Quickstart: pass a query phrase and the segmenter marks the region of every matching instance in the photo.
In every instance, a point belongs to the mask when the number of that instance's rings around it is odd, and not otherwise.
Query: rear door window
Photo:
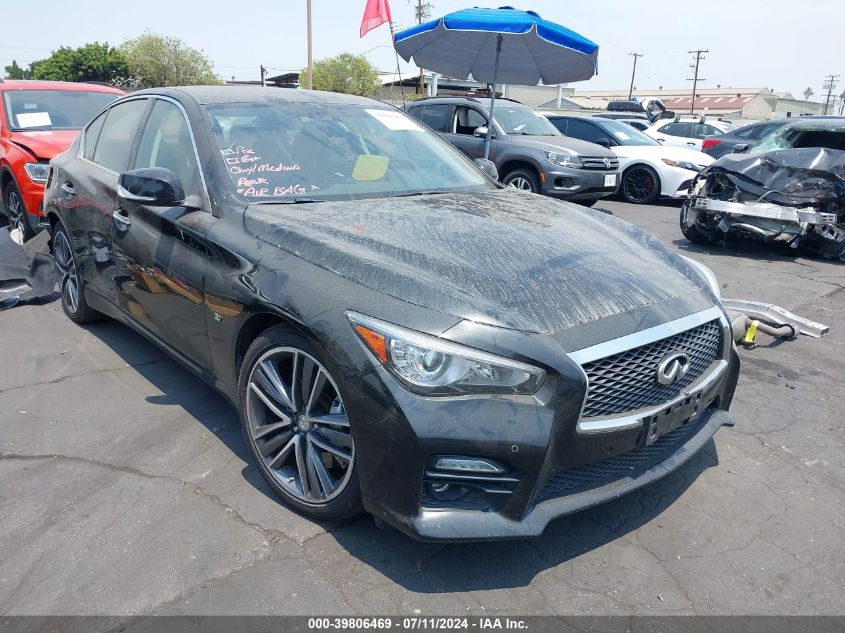
[[[108,110],[108,114],[100,132],[93,156],[93,161],[105,168],[117,173],[126,170],[133,142],[148,104],[148,99],[135,99],[115,106]]]
[[[84,132],[84,158],[92,161],[97,141],[107,116],[107,112],[104,112],[92,122]]]
[[[657,130],[661,133],[669,135],[688,138],[692,138],[692,124],[688,123],[679,122],[677,123],[671,123],[662,127]]]
[[[447,104],[432,104],[419,107],[412,108],[410,113],[435,131],[443,133],[447,133],[451,132],[451,125],[454,106]]]

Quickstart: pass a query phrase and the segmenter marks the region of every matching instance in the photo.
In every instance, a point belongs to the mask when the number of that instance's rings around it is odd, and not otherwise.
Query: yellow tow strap
[[[758,320],[752,320],[747,330],[743,343],[749,345],[753,344],[756,335],[759,322]]]

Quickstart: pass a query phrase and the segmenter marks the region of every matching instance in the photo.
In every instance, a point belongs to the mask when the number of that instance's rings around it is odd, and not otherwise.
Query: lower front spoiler
[[[551,520],[613,500],[658,480],[678,469],[706,444],[721,426],[734,426],[734,420],[728,411],[711,409],[702,413],[698,420],[692,420],[690,424],[700,425],[700,429],[664,460],[634,477],[623,478],[599,487],[542,502],[531,508],[521,521],[514,521],[497,513],[461,510],[426,510],[397,527],[415,538],[428,541],[482,541],[524,538],[540,536]]]

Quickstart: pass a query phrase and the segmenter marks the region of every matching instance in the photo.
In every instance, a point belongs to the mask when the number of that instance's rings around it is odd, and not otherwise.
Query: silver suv
[[[619,160],[610,150],[595,144],[564,136],[546,119],[530,108],[510,99],[501,98],[496,100],[491,147],[489,157],[496,165],[502,183],[513,187],[560,198],[590,206],[600,199],[616,192],[619,184]],[[436,97],[423,99],[407,104],[406,111],[439,133],[472,160],[483,157],[485,137],[489,118],[490,99],[469,97]]]

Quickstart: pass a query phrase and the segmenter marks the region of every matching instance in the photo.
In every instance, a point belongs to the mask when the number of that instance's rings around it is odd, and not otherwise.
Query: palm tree
[[[803,92],[803,97],[804,95],[805,100],[809,100],[809,99],[814,93],[814,92],[811,87],[807,87]]]

